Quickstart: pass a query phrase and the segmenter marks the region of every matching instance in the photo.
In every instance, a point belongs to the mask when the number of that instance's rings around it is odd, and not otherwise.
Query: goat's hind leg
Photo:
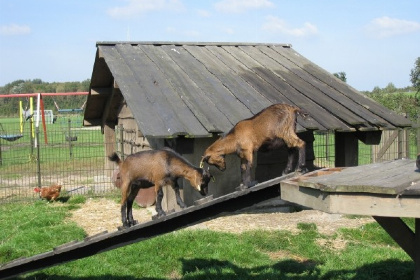
[[[305,144],[304,142],[303,146],[299,147],[298,150],[298,162],[296,166],[296,171],[301,173],[303,174],[308,172],[308,170],[306,166],[306,151]]]

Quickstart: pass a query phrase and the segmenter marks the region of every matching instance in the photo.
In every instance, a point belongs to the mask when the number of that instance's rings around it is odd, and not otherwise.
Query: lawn
[[[83,259],[28,274],[23,279],[202,279],[359,279],[412,279],[414,266],[412,261],[375,222],[356,229],[341,229],[332,235],[319,234],[315,223],[299,223],[299,233],[274,230],[270,231],[254,230],[238,234],[218,232],[200,229],[184,229],[141,242]],[[74,197],[66,202],[47,203],[42,201],[34,203],[17,203],[0,205],[0,265],[23,256],[29,256],[47,251],[58,245],[75,240],[82,240],[86,235],[82,228],[67,219],[86,199],[82,197]],[[414,220],[407,220],[411,227]]]

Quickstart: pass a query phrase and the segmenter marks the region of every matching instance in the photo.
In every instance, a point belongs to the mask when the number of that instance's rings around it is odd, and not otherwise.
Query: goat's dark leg
[[[121,206],[121,216],[123,227],[129,227],[129,225],[127,219],[127,201],[125,201]]]
[[[174,189],[177,203],[180,207],[184,209],[184,208],[188,207],[187,206],[183,201],[180,196],[180,192],[179,187],[177,180],[176,180],[174,185],[173,188]]]
[[[241,167],[240,165],[241,171],[241,179],[242,181],[240,186],[238,187],[241,189],[249,188],[257,184],[257,181],[251,181],[251,173],[252,161],[252,157],[250,161],[244,158],[241,158]]]
[[[157,192],[156,205],[155,210],[156,208],[157,216],[158,218],[166,215],[162,208],[163,190],[162,186],[160,186]]]
[[[140,185],[132,184],[131,183],[128,196],[126,201],[127,209],[127,220],[128,226],[132,226],[137,224],[138,223],[133,217],[132,208],[135,198],[137,195],[140,188]]]
[[[296,166],[296,171],[303,173],[307,173],[308,171],[307,167],[306,166],[306,152],[305,143],[303,146],[298,148],[298,162]]]
[[[285,175],[291,172],[293,168],[293,162],[296,149],[294,148],[288,148],[287,153],[288,151],[288,158],[286,167],[283,172],[282,175]]]

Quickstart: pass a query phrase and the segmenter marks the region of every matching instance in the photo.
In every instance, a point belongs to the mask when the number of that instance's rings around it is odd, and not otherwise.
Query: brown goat
[[[121,209],[122,222],[124,227],[128,227],[138,223],[133,219],[132,212],[132,208],[133,202],[140,188],[145,188],[155,186],[155,190],[157,194],[156,206],[157,216],[160,217],[166,215],[161,206],[163,195],[162,187],[165,185],[171,185],[175,192],[177,204],[182,208],[186,207],[180,196],[179,186],[177,180],[182,177],[188,180],[192,186],[200,192],[203,196],[207,194],[208,190],[208,184],[211,178],[209,172],[201,168],[195,167],[185,159],[174,151],[168,148],[158,150],[152,150],[139,152],[128,156],[123,162],[115,152],[108,159],[115,162],[119,165],[121,181],[122,204]]]
[[[251,170],[253,158],[253,153],[261,148],[268,149],[278,148],[285,145],[288,147],[288,162],[283,174],[291,173],[293,165],[293,150],[298,149],[299,153],[299,157],[296,170],[303,173],[307,172],[305,165],[305,142],[296,135],[296,115],[299,114],[305,117],[308,115],[297,107],[285,104],[275,104],[268,107],[252,117],[238,122],[228,133],[224,135],[207,148],[202,159],[201,166],[203,162],[213,165],[222,171],[226,170],[225,155],[235,153],[241,158],[241,174],[242,180],[241,187],[250,187],[256,184],[256,181],[251,182]]]

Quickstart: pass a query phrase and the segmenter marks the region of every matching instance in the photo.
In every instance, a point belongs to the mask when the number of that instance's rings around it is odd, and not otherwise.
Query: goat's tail
[[[121,162],[121,160],[117,153],[114,152],[114,153],[109,156],[108,155],[109,160],[115,162],[119,165]]]
[[[309,115],[309,113],[305,110],[298,108],[296,110],[297,115],[299,115],[304,119],[306,119]]]

